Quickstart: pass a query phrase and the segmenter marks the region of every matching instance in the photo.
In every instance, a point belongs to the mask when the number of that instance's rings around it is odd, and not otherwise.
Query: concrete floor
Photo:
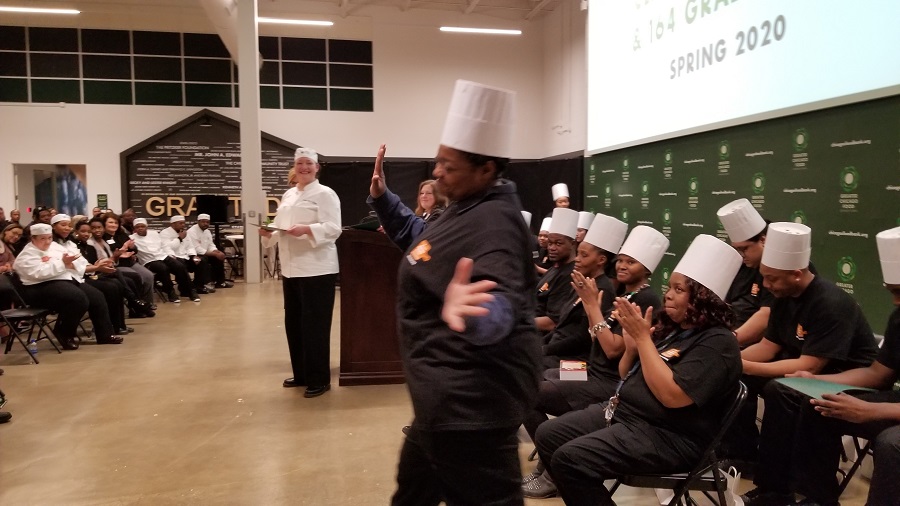
[[[402,428],[412,416],[405,385],[338,387],[339,321],[334,322],[332,342],[333,389],[320,398],[304,399],[302,389],[283,389],[280,382],[291,373],[284,334],[281,290],[278,282],[269,281],[261,285],[243,285],[204,296],[201,303],[161,304],[156,318],[128,321],[137,331],[127,336],[124,344],[98,346],[88,341],[78,350],[58,354],[42,341],[37,365],[32,365],[19,345],[0,359],[5,374],[0,380],[14,420],[0,427],[0,505],[136,505],[233,504],[386,505],[392,493]],[[656,503],[652,492],[624,488],[615,495],[619,504],[648,505]],[[867,486],[864,479],[855,479],[842,500],[843,505],[863,505]],[[526,501],[529,506],[559,506],[561,499]],[[522,443],[523,470],[530,471],[532,464],[523,461],[534,446]],[[752,487],[743,481],[741,491]]]

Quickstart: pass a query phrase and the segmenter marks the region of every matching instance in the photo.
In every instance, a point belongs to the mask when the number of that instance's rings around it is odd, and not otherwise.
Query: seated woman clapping
[[[618,366],[623,378],[609,401],[567,414],[542,424],[535,435],[538,451],[567,505],[610,505],[614,503],[602,481],[626,474],[668,473],[688,471],[696,464],[720,427],[722,417],[737,391],[741,370],[740,351],[730,329],[735,317],[723,299],[741,263],[740,255],[723,242],[711,236],[701,235],[696,238],[671,276],[664,300],[664,310],[656,327],[651,327],[652,308],[642,314],[636,305],[621,298],[617,299],[613,315],[623,328],[626,350]]]

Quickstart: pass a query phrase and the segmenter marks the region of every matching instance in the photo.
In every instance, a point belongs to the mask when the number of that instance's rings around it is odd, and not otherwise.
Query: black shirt
[[[884,340],[878,354],[877,361],[886,367],[892,369],[895,373],[895,377],[900,374],[900,308],[896,308],[889,317],[887,328],[884,335]]]
[[[534,269],[529,248],[530,234],[521,215],[521,207],[512,182],[501,181],[485,192],[450,205],[441,217],[411,239],[398,273],[398,317],[401,355],[415,415],[415,426],[425,430],[480,430],[514,427],[520,425],[536,400],[540,374],[540,339],[534,326]],[[510,332],[483,341],[469,324],[461,334],[450,329],[441,317],[444,295],[458,262],[463,257],[474,259],[472,281],[491,280],[499,283],[492,293],[508,301],[513,326]],[[403,214],[406,220],[419,220],[401,207],[395,194],[387,193],[370,203],[388,230],[403,230],[407,228],[391,220]]]
[[[772,306],[766,335],[766,339],[783,347],[776,360],[794,359],[804,355],[830,359],[822,374],[828,374],[859,367],[867,367],[876,358],[877,348],[873,333],[858,304],[853,298],[833,283],[817,275],[799,297],[777,297]]]
[[[536,265],[544,269],[550,269],[555,263],[549,260],[549,253],[547,248],[541,248],[536,240],[534,246],[533,258]]]
[[[735,328],[740,327],[754,314],[762,307],[771,307],[775,298],[763,285],[763,278],[758,269],[749,267],[742,264],[726,296],[726,302],[732,306],[737,318]]]
[[[620,392],[620,402],[613,419],[628,423],[645,423],[683,435],[700,447],[707,446],[718,431],[724,412],[734,399],[742,370],[739,346],[730,330],[723,327],[716,327],[691,333],[671,343],[660,351],[660,356],[666,357],[676,383],[692,400],[693,404],[680,408],[667,408],[654,396],[643,376],[643,368],[639,368],[623,385]]]
[[[560,316],[560,321],[556,328],[544,337],[544,355],[557,357],[568,360],[582,360],[587,361],[592,347],[592,340],[589,333],[590,323],[581,299],[577,297],[566,306]],[[603,273],[595,279],[598,289],[604,293],[600,303],[601,311],[604,316],[608,315],[611,310],[614,297],[614,289],[611,279]]]
[[[590,353],[590,361],[588,367],[588,374],[593,377],[600,378],[607,378],[618,381],[620,377],[618,368],[620,356],[612,360],[607,356],[597,340],[593,340]],[[627,294],[623,292],[616,296],[625,297],[639,306],[643,315],[649,306],[654,308],[654,312],[658,312],[661,306],[660,299],[648,284],[643,289]],[[615,334],[622,335],[621,327],[617,320],[608,318],[607,322],[610,326],[610,330]],[[604,312],[604,316],[608,316],[608,312]]]
[[[566,264],[553,267],[543,275],[537,285],[537,301],[536,316],[546,316],[555,322],[559,322],[561,314],[567,304],[575,299],[575,292],[571,285],[571,277],[575,264],[574,260]]]

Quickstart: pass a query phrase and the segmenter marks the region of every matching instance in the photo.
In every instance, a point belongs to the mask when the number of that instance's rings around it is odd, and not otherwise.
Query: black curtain
[[[567,184],[570,195],[570,208],[577,210],[583,210],[583,174],[584,160],[583,155],[575,158],[560,160],[536,160],[511,162],[507,169],[505,177],[517,183],[518,192],[524,209],[532,213],[531,229],[536,233],[544,217],[549,215],[555,206],[552,196],[551,189],[554,184],[561,183]]]

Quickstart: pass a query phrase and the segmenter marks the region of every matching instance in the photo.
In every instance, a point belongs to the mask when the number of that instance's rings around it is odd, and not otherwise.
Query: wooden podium
[[[404,253],[381,232],[348,229],[343,231],[337,242],[340,267],[340,316],[341,340],[339,385],[344,386],[403,383],[405,379],[400,358],[396,316],[397,270]]]

